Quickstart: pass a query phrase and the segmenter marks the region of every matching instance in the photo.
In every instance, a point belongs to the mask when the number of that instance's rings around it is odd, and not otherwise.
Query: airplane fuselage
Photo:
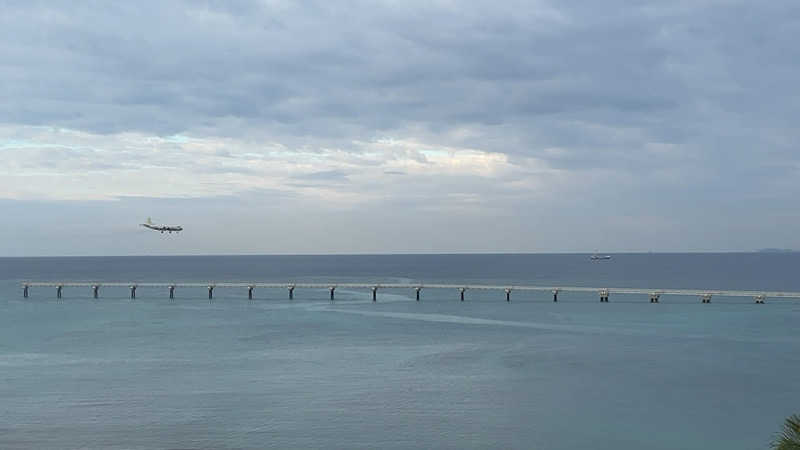
[[[151,230],[162,232],[160,233],[168,232],[170,233],[175,232],[179,232],[183,230],[181,226],[170,226],[156,225],[145,223],[140,225]]]

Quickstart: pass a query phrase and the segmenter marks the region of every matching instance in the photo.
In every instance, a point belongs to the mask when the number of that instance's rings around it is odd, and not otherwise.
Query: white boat
[[[608,255],[600,255],[595,252],[594,254],[590,256],[590,260],[610,260],[612,256]]]

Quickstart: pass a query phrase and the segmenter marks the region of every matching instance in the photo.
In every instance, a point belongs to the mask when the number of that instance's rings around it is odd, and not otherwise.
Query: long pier
[[[207,288],[209,300],[213,299],[214,290],[218,288],[230,288],[247,289],[249,300],[253,299],[255,288],[287,289],[289,299],[294,299],[294,289],[329,289],[330,300],[334,301],[336,288],[353,289],[367,289],[371,291],[373,301],[377,301],[377,292],[381,289],[409,289],[415,293],[416,300],[420,302],[421,290],[426,289],[434,289],[455,290],[459,295],[460,301],[464,301],[466,292],[470,290],[489,290],[502,292],[506,301],[510,303],[512,291],[535,291],[552,293],[554,302],[558,302],[558,297],[560,292],[596,293],[601,302],[608,302],[611,294],[644,295],[649,296],[650,303],[658,303],[661,295],[696,296],[704,303],[710,303],[713,297],[749,297],[754,299],[755,303],[763,304],[767,298],[800,298],[800,292],[740,290],[667,289],[637,288],[546,286],[516,285],[448,284],[424,283],[327,283],[219,282],[82,282],[30,281],[22,284],[24,298],[28,298],[30,289],[34,287],[55,287],[57,298],[61,298],[65,287],[79,287],[90,288],[93,298],[99,298],[101,287],[125,287],[129,289],[131,298],[135,300],[137,287],[156,288],[166,288],[170,299],[174,299],[176,288]]]

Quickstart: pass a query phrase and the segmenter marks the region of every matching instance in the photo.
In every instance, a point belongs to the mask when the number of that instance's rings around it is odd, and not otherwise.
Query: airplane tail
[[[148,225],[152,225],[153,224],[151,219],[149,216],[146,221],[147,226]]]

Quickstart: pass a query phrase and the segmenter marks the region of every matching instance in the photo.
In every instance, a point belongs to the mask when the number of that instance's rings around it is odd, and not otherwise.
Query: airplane
[[[163,234],[165,231],[170,233],[175,232],[179,232],[184,229],[180,226],[173,226],[157,225],[153,224],[150,217],[148,217],[146,223],[141,224],[139,225],[152,230],[159,231]]]

